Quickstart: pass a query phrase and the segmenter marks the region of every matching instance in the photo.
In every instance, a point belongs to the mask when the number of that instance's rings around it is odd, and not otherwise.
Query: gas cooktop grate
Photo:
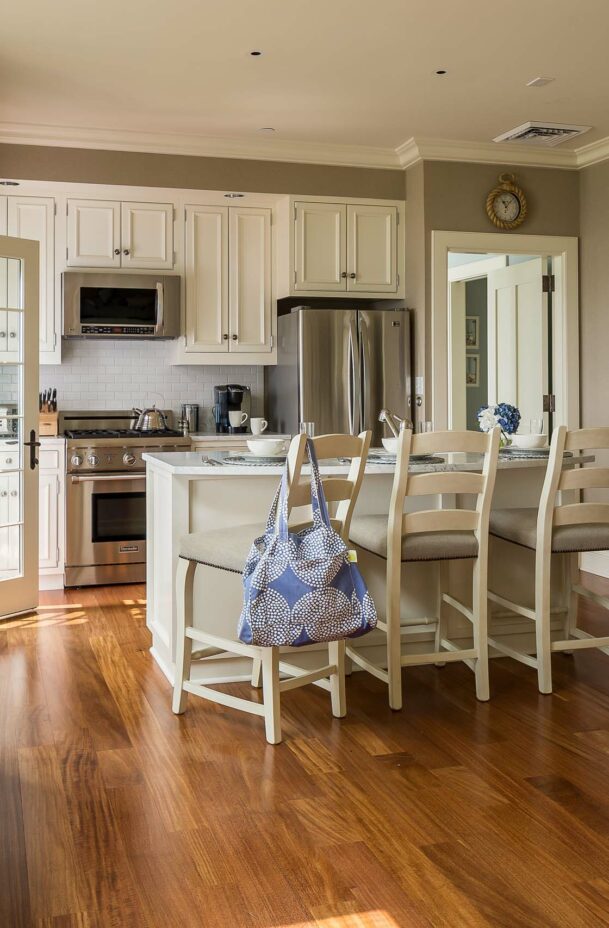
[[[65,431],[65,436],[70,439],[95,439],[99,438],[104,439],[139,438],[144,441],[149,438],[161,437],[174,438],[179,438],[183,437],[181,432],[170,429],[160,429],[143,431],[131,429],[70,429]]]

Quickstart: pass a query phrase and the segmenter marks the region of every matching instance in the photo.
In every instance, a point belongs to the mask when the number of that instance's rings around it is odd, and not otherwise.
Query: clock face
[[[521,205],[519,199],[514,193],[507,191],[502,191],[493,199],[493,212],[498,219],[504,222],[514,222],[518,217],[521,211]]]

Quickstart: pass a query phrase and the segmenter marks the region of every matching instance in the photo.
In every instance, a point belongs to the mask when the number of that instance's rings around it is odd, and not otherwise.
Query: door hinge
[[[174,250],[173,255],[173,266],[174,264],[174,267],[177,262],[177,254]]]
[[[397,210],[396,215],[396,225],[399,226],[400,222],[400,214],[399,210]]]
[[[53,335],[53,350],[55,350],[57,343],[57,336],[55,332]]]
[[[61,483],[59,479],[57,479],[56,484],[56,493],[58,497],[60,496],[61,492]]]
[[[56,564],[59,565],[60,563],[60,550],[58,546],[56,549]]]
[[[54,215],[57,215],[57,204],[55,200],[54,202],[53,209]]]
[[[270,337],[270,348],[273,349],[274,345],[274,337],[272,334]]]
[[[295,223],[297,219],[297,207],[295,203],[294,205],[294,219]]]
[[[177,216],[177,211],[175,207],[174,206],[172,212],[173,216],[173,220],[175,223]]]
[[[553,413],[556,411],[555,404],[555,394],[544,394],[543,397],[543,412]]]
[[[551,292],[555,292],[555,275],[545,274],[547,275],[542,275],[542,292],[546,293]]]
[[[298,283],[297,282],[297,271],[295,268],[294,273],[294,284]]]
[[[400,275],[401,274],[397,273],[396,278],[396,289],[399,289],[400,283]]]
[[[68,247],[66,247],[66,261],[68,260],[69,254]]]
[[[69,205],[67,200],[66,202],[66,206],[65,208],[66,212],[66,216],[70,215],[69,214]]]

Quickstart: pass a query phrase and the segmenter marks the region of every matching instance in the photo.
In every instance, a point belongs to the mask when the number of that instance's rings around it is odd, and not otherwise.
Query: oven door
[[[68,474],[66,500],[66,568],[114,565],[145,564],[146,554],[146,474],[104,474],[76,475]]]

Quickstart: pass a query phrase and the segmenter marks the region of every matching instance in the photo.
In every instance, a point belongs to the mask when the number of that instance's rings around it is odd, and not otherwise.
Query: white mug
[[[268,422],[263,418],[251,418],[250,423],[251,431],[253,435],[258,435],[262,433],[266,430],[268,426]]]
[[[228,412],[229,422],[232,427],[239,427],[243,425],[248,419],[248,414],[239,410],[232,410]]]

